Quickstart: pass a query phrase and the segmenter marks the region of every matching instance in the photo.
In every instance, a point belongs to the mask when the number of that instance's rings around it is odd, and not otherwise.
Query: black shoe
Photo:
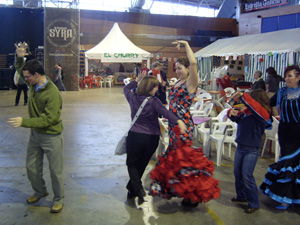
[[[15,103],[15,106],[18,106],[18,103]]]
[[[28,103],[24,103],[24,106],[28,105],[26,104]]]
[[[200,204],[198,203],[200,202],[192,203],[190,199],[183,199],[181,203],[181,206],[186,207],[195,208]]]
[[[231,200],[233,202],[246,202],[248,201],[244,199],[240,199],[236,197],[232,197]]]
[[[138,205],[140,205],[144,203],[145,202],[144,198],[139,196],[138,199]]]
[[[137,196],[132,193],[133,192],[128,191],[127,195],[127,199],[133,199]]]
[[[246,208],[244,212],[250,214],[255,212],[260,209],[258,208],[249,208],[248,206],[247,210]]]
[[[144,202],[145,202],[144,198],[146,195],[146,191],[145,193],[144,189],[140,189],[138,195],[138,205],[140,205]]]
[[[190,203],[191,203],[190,199],[183,199],[181,202],[181,206],[185,206],[184,207],[188,205]]]

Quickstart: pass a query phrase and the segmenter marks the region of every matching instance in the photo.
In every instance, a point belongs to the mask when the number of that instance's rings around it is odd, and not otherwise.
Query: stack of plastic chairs
[[[227,119],[227,113],[228,109],[225,109],[219,113],[218,116],[214,117],[211,118],[211,120],[205,123],[200,124],[196,126],[197,132],[198,135],[196,136],[198,141],[199,140],[202,139],[203,145],[204,154],[208,156],[209,156],[210,152],[209,146],[210,148],[209,140],[211,132],[211,127],[209,127],[209,124],[212,124],[218,122],[225,122]]]
[[[236,137],[237,125],[236,123],[231,121],[229,119],[225,122],[220,122],[214,123],[212,124],[211,133],[209,139],[209,145],[211,141],[216,143],[217,162],[217,166],[221,166],[221,159],[223,154],[225,153],[224,146],[227,142],[228,145],[229,157],[231,156],[231,147],[233,143],[237,148],[237,144],[235,141]],[[209,148],[207,149],[210,149],[210,145]]]

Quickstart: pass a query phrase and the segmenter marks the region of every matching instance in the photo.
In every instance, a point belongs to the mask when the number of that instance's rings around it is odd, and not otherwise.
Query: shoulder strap
[[[143,109],[150,97],[147,97],[143,102],[139,108],[139,109],[133,119],[129,129],[130,131],[131,127],[132,127],[139,116]]]

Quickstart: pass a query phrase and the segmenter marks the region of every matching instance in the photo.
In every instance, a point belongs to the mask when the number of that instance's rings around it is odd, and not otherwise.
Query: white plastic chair
[[[201,75],[199,81],[198,85],[202,87],[203,88],[206,84],[206,79],[208,74],[206,72],[202,77]]]
[[[213,108],[214,104],[210,102],[211,103],[209,103],[205,106],[203,110],[198,110],[190,111],[193,116],[209,117],[210,114]]]
[[[106,78],[105,79],[105,88],[107,85],[107,83],[110,88],[111,88],[113,84],[114,76],[111,75]]]
[[[265,141],[264,143],[262,152],[261,157],[263,157],[266,148],[267,142],[268,140],[273,141],[275,144],[275,161],[276,163],[279,159],[280,153],[280,149],[278,139],[278,128],[279,122],[275,117],[271,117],[273,118],[272,127],[271,131],[266,129],[265,132],[266,136]]]
[[[196,97],[199,99],[206,100],[211,100],[212,98],[211,94],[210,94],[206,92],[202,93]]]
[[[234,92],[235,94],[235,89],[231,87],[228,87],[224,89],[226,98],[230,98],[231,97]]]
[[[230,109],[223,109],[219,114],[217,117],[212,117],[211,120],[205,123],[200,124],[196,126],[197,132],[197,140],[199,141],[202,136],[203,148],[203,150],[205,155],[209,156],[210,151],[209,150],[209,137],[211,133],[211,127],[205,127],[209,124],[208,123],[212,124],[218,122],[226,122],[227,120],[227,111]]]
[[[211,141],[216,143],[217,162],[217,166],[221,166],[221,162],[222,154],[224,154],[224,146],[227,142],[228,143],[229,157],[231,156],[231,145],[234,144],[237,148],[237,143],[235,142],[237,127],[236,128],[236,123],[232,122],[217,122],[219,123],[214,123],[212,126],[212,135],[211,133],[209,140],[210,138],[209,144]]]
[[[198,110],[192,111],[191,110],[191,115],[194,117],[209,117],[214,105],[213,103],[211,103],[207,104],[204,108],[203,111]],[[194,136],[197,136],[197,125],[194,125]]]
[[[169,144],[168,126],[168,123],[163,120],[164,119],[158,118],[161,129],[161,133],[158,146],[156,150],[155,155],[155,156],[157,160],[159,154],[160,156],[167,148]]]
[[[207,93],[207,91],[203,89],[198,87],[197,90],[196,95],[198,99],[199,95],[204,94],[202,93]]]
[[[175,85],[178,80],[178,79],[174,77],[170,79],[169,84],[170,85],[172,86]]]
[[[101,77],[99,80],[99,85],[102,89],[102,85],[105,84],[105,79]]]
[[[190,107],[190,112],[193,111],[202,111],[203,110],[203,106],[204,104],[203,100],[198,100],[200,101],[196,102],[194,106]]]

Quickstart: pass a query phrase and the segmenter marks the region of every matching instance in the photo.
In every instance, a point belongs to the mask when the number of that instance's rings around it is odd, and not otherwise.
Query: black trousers
[[[28,97],[27,92],[28,88],[26,84],[18,84],[17,89],[17,93],[15,101],[16,104],[19,104],[20,97],[21,95],[22,90],[24,94],[24,103],[27,103]]]
[[[143,188],[141,179],[145,170],[145,169],[148,164],[158,145],[159,141],[159,135],[152,135],[133,132],[129,131],[126,144],[127,150],[127,158],[126,163],[130,179],[127,185],[127,188],[133,195],[143,197],[144,190]]]

